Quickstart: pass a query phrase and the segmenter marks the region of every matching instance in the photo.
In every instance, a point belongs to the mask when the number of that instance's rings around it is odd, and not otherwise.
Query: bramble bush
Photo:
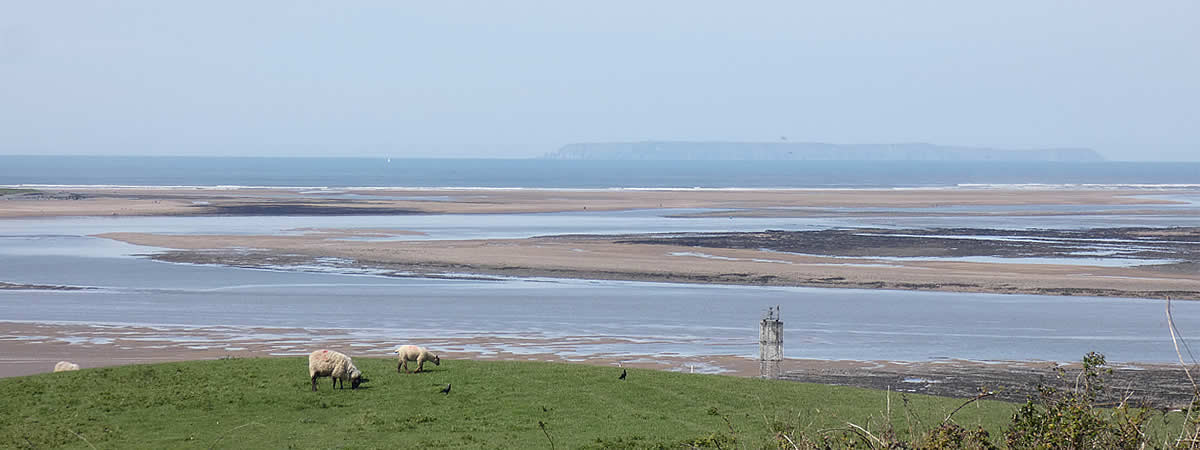
[[[990,433],[981,427],[965,428],[952,420],[953,412],[941,423],[924,432],[916,433],[909,441],[897,438],[890,423],[877,435],[853,424],[848,428],[807,436],[793,429],[778,432],[776,441],[782,449],[828,449],[851,448],[882,449],[978,449],[985,450],[1002,448],[1019,449],[1200,449],[1200,418],[1192,414],[1200,405],[1200,394],[1193,401],[1192,406],[1185,411],[1178,438],[1154,442],[1146,432],[1151,416],[1150,408],[1133,406],[1124,400],[1114,407],[1104,407],[1096,403],[1105,386],[1105,376],[1112,373],[1103,355],[1091,351],[1084,357],[1079,373],[1069,374],[1061,368],[1057,369],[1058,378],[1072,387],[1064,389],[1044,385],[1038,386],[1038,394],[1017,409],[1003,434],[1003,441],[995,442]],[[983,392],[969,403],[989,395]]]

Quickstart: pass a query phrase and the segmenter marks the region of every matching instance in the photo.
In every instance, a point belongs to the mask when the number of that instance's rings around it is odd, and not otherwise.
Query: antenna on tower
[[[764,378],[778,378],[781,374],[781,362],[783,358],[783,324],[779,305],[768,308],[766,313],[760,324],[760,376]]]

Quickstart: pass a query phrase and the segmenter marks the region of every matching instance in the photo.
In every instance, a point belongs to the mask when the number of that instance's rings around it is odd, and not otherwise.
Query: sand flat
[[[937,291],[1077,295],[1193,299],[1200,299],[1200,274],[1186,271],[1168,272],[1135,267],[1106,267],[1073,265],[935,261],[878,260],[867,257],[848,259],[744,249],[705,248],[700,250],[680,246],[624,243],[608,238],[580,237],[553,237],[516,239],[363,242],[329,239],[319,236],[169,235],[138,233],[105,233],[99,236],[133,244],[204,252],[176,253],[164,260],[255,266],[256,261],[276,260],[275,255],[305,255],[314,259],[331,257],[353,262],[353,267],[431,273],[454,272],[514,276],[535,276],[592,279],[795,286],[932,290]],[[245,252],[249,248],[260,249],[258,254]],[[238,249],[226,253],[222,249]]]
[[[1160,213],[1152,206],[1176,204],[1168,200],[1149,198],[1144,196],[1163,192],[1150,190],[1052,189],[932,189],[918,190],[822,189],[736,190],[732,189],[590,190],[504,189],[418,189],[320,190],[273,188],[105,188],[68,187],[41,190],[49,194],[75,193],[83,197],[78,199],[13,196],[0,197],[0,217],[203,215],[260,210],[262,214],[287,213],[289,208],[306,213],[353,214],[425,213],[430,214],[531,213],[574,211],[604,211],[663,208],[754,209],[760,208],[865,207],[917,208],[957,205],[1098,205],[1147,205],[1142,214]],[[749,211],[741,215],[775,214],[779,211]],[[353,194],[355,198],[341,198],[341,194]]]

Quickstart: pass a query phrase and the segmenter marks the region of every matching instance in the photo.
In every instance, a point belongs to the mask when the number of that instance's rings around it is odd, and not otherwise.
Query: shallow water
[[[689,285],[653,283],[546,280],[508,280],[496,281],[407,279],[169,264],[130,258],[99,258],[75,269],[41,276],[39,281],[105,287],[95,291],[0,291],[0,318],[13,321],[248,327],[344,328],[348,334],[378,339],[455,338],[510,336],[558,343],[571,336],[604,336],[617,342],[583,343],[565,348],[529,343],[504,349],[520,353],[543,352],[573,356],[602,353],[754,356],[757,352],[757,322],[767,306],[780,305],[785,316],[785,355],[794,358],[923,360],[942,358],[1076,360],[1088,351],[1104,352],[1113,361],[1169,362],[1175,358],[1165,321],[1164,302],[1150,300],[832,289]],[[1176,324],[1193,340],[1200,338],[1200,302],[1175,302]],[[38,262],[19,275],[29,277],[67,262],[59,256],[43,256],[24,262]],[[8,273],[15,267],[2,263],[0,269]]]
[[[240,216],[162,217],[67,217],[0,220],[0,236],[58,235],[81,236],[110,232],[137,232],[179,234],[299,234],[303,228],[390,229],[422,232],[426,234],[396,236],[397,240],[525,238],[535,236],[569,234],[612,234],[680,232],[762,231],[768,229],[780,229],[792,231],[866,227],[895,228],[968,228],[1077,230],[1091,228],[1196,226],[1198,208],[1179,209],[1180,214],[1146,215],[1006,216],[945,216],[939,217],[909,216],[905,209],[897,209],[885,217],[677,217],[681,214],[710,212],[714,210],[680,209],[547,213],[533,214],[453,214],[362,216]]]
[[[1088,351],[1104,352],[1113,361],[1169,362],[1175,359],[1161,302],[1151,300],[862,290],[695,285],[557,280],[438,280],[243,269],[158,262],[130,256],[158,250],[93,237],[89,234],[116,231],[175,233],[283,234],[299,228],[391,228],[429,232],[422,239],[509,238],[570,233],[622,233],[788,229],[796,230],[854,226],[1036,228],[1076,229],[1097,226],[1193,225],[1189,216],[960,217],[812,218],[666,218],[662,210],[590,213],[336,217],[123,217],[0,220],[0,282],[100,287],[89,291],[0,291],[0,320],[16,321],[232,327],[234,334],[253,336],[255,327],[341,328],[346,336],[399,341],[415,338],[470,338],[479,336],[521,338],[526,344],[502,349],[518,353],[555,353],[566,357],[603,354],[757,355],[757,324],[766,306],[782,305],[785,323],[785,355],[791,358],[925,360],[944,358],[1075,361]],[[1176,324],[1192,340],[1200,339],[1200,302],[1176,302]]]

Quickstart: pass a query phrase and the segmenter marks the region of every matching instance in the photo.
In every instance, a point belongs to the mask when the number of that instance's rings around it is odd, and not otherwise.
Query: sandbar
[[[62,187],[40,189],[38,194],[0,195],[0,217],[210,215],[338,214],[343,215],[389,214],[477,214],[696,208],[737,210],[742,217],[780,214],[811,215],[813,211],[780,211],[781,208],[932,208],[955,205],[987,206],[1042,205],[1146,205],[1143,211],[1122,211],[1121,214],[1155,214],[1163,212],[1155,206],[1175,205],[1180,203],[1153,196],[1193,191],[1170,190],[1092,189],[823,189],[660,189],[638,190],[627,189],[567,190],[535,189],[327,189],[239,188]],[[1094,214],[1113,214],[1098,207]],[[1020,210],[999,214],[1022,214]],[[1080,214],[1061,210],[1059,214]]]
[[[164,261],[278,269],[281,261],[291,261],[291,265],[344,265],[348,269],[370,269],[397,276],[423,276],[457,274],[669,282],[878,289],[893,289],[1055,295],[1075,295],[1150,298],[1200,299],[1200,275],[1193,270],[1157,270],[1153,268],[919,260],[905,261],[834,257],[773,252],[760,249],[695,248],[670,245],[628,243],[628,237],[561,236],[514,239],[417,241],[358,241],[328,238],[321,235],[174,235],[139,233],[104,233],[101,237],[147,246],[178,250],[151,256]]]

